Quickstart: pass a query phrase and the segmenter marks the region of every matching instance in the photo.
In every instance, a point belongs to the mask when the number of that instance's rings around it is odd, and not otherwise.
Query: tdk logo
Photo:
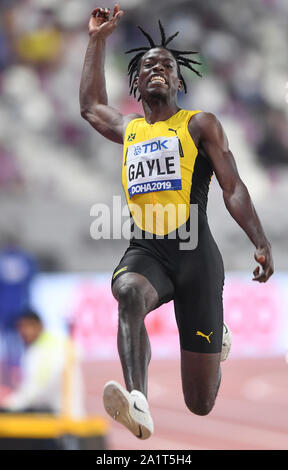
[[[167,144],[168,140],[164,140],[160,140],[154,141],[140,145],[135,146],[134,153],[135,156],[142,154],[152,153],[158,151],[164,150],[168,150]]]

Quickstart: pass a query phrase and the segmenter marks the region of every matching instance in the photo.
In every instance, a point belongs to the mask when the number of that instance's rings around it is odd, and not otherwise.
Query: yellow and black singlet
[[[112,284],[119,280],[118,286],[126,283],[122,276],[130,276],[128,284],[135,273],[144,276],[156,290],[159,301],[158,306],[173,299],[182,350],[207,353],[219,353],[222,347],[223,325],[223,312],[222,295],[224,280],[224,269],[221,255],[209,228],[206,212],[209,186],[213,172],[208,158],[198,151],[188,129],[189,120],[199,111],[180,110],[167,120],[149,124],[142,118],[134,119],[128,124],[125,135],[122,175],[123,185],[133,224],[138,227],[137,234],[132,227],[130,244],[113,273]],[[197,231],[197,244],[193,247],[181,246],[182,226],[189,235]],[[198,205],[197,225],[190,215],[190,204]]]
[[[122,181],[126,198],[131,215],[137,227],[143,231],[160,236],[166,235],[174,231],[187,222],[190,212],[190,204],[198,204],[200,212],[206,213],[207,197],[212,171],[210,164],[205,158],[198,159],[198,151],[188,129],[188,124],[192,116],[201,111],[190,111],[181,109],[168,120],[149,124],[142,118],[131,120],[126,129],[123,154]]]

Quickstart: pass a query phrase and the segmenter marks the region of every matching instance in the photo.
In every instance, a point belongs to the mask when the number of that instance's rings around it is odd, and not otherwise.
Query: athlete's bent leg
[[[122,275],[114,282],[112,290],[114,296],[118,302],[119,317],[117,342],[119,354],[126,386],[128,391],[139,390],[147,397],[147,383],[148,367],[151,356],[150,344],[146,329],[144,322],[145,316],[151,311],[155,309],[159,301],[157,292],[150,282],[141,274],[128,272]]]
[[[200,353],[188,351],[181,349],[181,367],[182,385],[185,403],[189,410],[195,414],[200,415],[206,415],[211,411],[214,406],[220,384],[221,378],[220,357],[221,353]]]

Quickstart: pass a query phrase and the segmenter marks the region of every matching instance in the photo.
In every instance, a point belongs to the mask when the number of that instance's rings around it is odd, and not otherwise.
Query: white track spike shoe
[[[230,330],[226,324],[224,322],[223,327],[223,333],[222,348],[220,360],[224,362],[227,358],[229,354],[231,348],[232,342],[232,335]]]
[[[149,406],[146,398],[142,392],[134,390],[130,393],[126,390],[118,383],[115,380],[105,383],[103,395],[103,401],[105,409],[112,418],[123,425],[135,435],[138,439],[147,439],[152,435],[154,428],[153,421],[149,410]]]

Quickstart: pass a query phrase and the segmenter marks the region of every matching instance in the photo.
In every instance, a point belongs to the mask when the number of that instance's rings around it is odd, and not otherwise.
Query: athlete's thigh
[[[211,354],[220,353],[222,348],[223,326],[223,302],[222,298],[223,284],[220,279],[216,279],[208,285],[200,282],[198,279],[188,283],[184,289],[177,289],[174,300],[174,307],[177,324],[179,332],[180,344],[182,350],[197,353],[204,353]]]
[[[222,300],[221,285],[213,289],[213,295],[195,283],[179,298],[179,291],[174,302],[175,310],[179,333],[181,350],[181,366],[182,386],[186,404],[189,404],[189,408],[204,409],[213,405],[219,384],[220,376],[220,358],[222,346],[223,328]]]
[[[220,353],[222,348],[223,324],[223,296],[224,276],[223,261],[217,246],[207,229],[199,241],[199,244],[196,250],[187,253],[181,257],[180,274],[176,283],[174,300],[175,314],[179,331],[181,349],[197,353]]]

